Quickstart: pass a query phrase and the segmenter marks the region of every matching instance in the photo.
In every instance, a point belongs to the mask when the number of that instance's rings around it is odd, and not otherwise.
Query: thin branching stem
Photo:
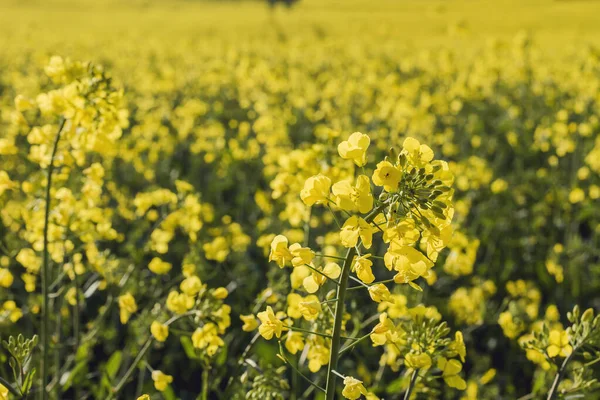
[[[341,344],[341,336],[345,297],[347,292],[349,276],[350,276],[351,265],[356,254],[356,248],[353,247],[348,249],[343,265],[336,296],[338,300],[335,310],[335,315],[331,341],[330,355],[326,385],[326,400],[332,400],[335,398],[336,386],[336,376],[334,372],[337,367]],[[371,213],[366,216],[365,221],[369,224],[387,205],[387,203],[382,203],[375,209]]]
[[[57,152],[61,134],[67,120],[62,117],[54,142],[47,170],[44,223],[43,234],[43,250],[42,279],[42,323],[41,330],[42,356],[40,369],[41,383],[40,397],[44,400],[48,400],[48,394],[47,390],[49,370],[49,339],[50,333],[49,329],[50,321],[49,298],[50,273],[48,244],[49,221],[51,206],[51,194],[52,178],[54,170],[54,160]]]

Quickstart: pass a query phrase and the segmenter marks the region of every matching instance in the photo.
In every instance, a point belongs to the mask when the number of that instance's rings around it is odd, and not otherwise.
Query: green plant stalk
[[[20,398],[21,396],[21,395],[14,387],[11,383],[4,379],[5,378],[0,377],[0,384],[6,387],[10,393]]]
[[[202,372],[202,400],[208,400],[209,388],[208,389],[209,381],[209,371],[208,366],[205,365]]]
[[[48,243],[49,221],[51,206],[51,193],[52,177],[54,169],[54,158],[55,158],[62,131],[65,125],[66,119],[62,118],[55,139],[47,171],[45,202],[45,210],[43,236],[43,252],[42,277],[42,295],[43,299],[42,308],[42,324],[41,328],[42,356],[40,371],[42,382],[40,393],[40,397],[44,400],[48,400],[48,393],[46,389],[48,382],[49,368],[49,327],[50,323],[49,300],[49,260]]]
[[[410,381],[409,386],[405,394],[404,399],[405,400],[409,400],[410,398],[410,396],[414,387],[415,386],[418,375],[418,369],[415,369],[415,370],[412,375]]]
[[[332,400],[335,398],[336,386],[336,376],[334,372],[337,368],[337,364],[340,354],[342,322],[344,311],[345,297],[346,295],[352,262],[356,253],[356,246],[348,249],[343,265],[336,296],[338,300],[335,310],[334,324],[331,341],[330,355],[326,385],[326,400]],[[374,218],[384,209],[387,203],[382,203],[365,218],[366,223],[371,223]]]
[[[131,365],[117,385],[112,391],[112,395],[108,398],[115,398],[122,389],[126,383],[129,378],[132,374],[137,366],[148,350],[153,341],[152,336],[148,338]]]
[[[574,350],[565,359],[559,369],[556,375],[547,397],[547,400],[553,400],[557,394],[559,384],[563,377],[566,372],[566,368],[576,351],[576,349],[572,349]]]

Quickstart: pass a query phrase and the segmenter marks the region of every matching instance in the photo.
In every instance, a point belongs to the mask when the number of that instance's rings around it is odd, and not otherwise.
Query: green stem
[[[372,282],[372,283],[367,285],[361,282],[361,285],[351,287],[346,290],[354,290],[368,288],[374,285],[379,284],[383,284],[387,283],[392,282],[394,281],[393,277],[392,279],[389,279],[380,281]]]
[[[334,279],[325,274],[324,272],[320,271],[317,269],[308,264],[303,264],[306,266],[310,269],[316,272],[337,285],[339,285],[339,283]]]
[[[144,356],[148,350],[153,340],[150,336],[146,341],[142,348],[135,359],[117,385],[112,391],[112,397],[110,398],[115,398],[117,395],[123,388],[129,378],[133,373],[138,364]]]
[[[340,343],[344,310],[344,305],[348,284],[352,262],[356,253],[356,248],[353,247],[348,249],[343,265],[338,287],[337,294],[338,303],[336,304],[333,332],[331,342],[330,355],[326,385],[326,400],[334,400],[336,389],[336,376],[334,372],[336,370],[340,351],[341,343]],[[372,222],[375,217],[387,206],[387,203],[383,203],[366,216],[365,221],[368,223]]]
[[[202,372],[202,400],[208,400],[208,396],[209,390],[208,391],[209,379],[209,371],[208,366],[205,365]]]
[[[309,378],[299,371],[299,369],[290,362],[284,355],[283,349],[281,343],[282,342],[279,342],[279,346],[280,350],[279,355],[283,361],[291,367],[297,374],[303,378],[310,384],[317,389],[323,391],[321,392],[325,392],[325,389],[319,386],[315,383]]]
[[[352,343],[345,347],[341,349],[339,353],[340,355],[351,349],[358,344],[364,340],[370,337],[371,333],[369,333],[357,339]]]
[[[50,323],[49,300],[49,286],[50,282],[49,269],[48,236],[49,228],[49,219],[51,207],[51,192],[52,178],[54,167],[54,159],[56,155],[61,134],[67,120],[63,118],[60,123],[58,131],[55,138],[49,163],[47,170],[47,174],[45,200],[45,209],[43,235],[43,250],[42,279],[42,295],[43,299],[42,306],[42,324],[41,329],[42,357],[40,371],[42,382],[40,397],[44,400],[48,400],[48,393],[46,389],[48,383],[49,367],[49,327]]]
[[[409,386],[405,394],[404,399],[405,400],[409,400],[410,398],[410,396],[415,385],[416,381],[418,377],[418,369],[415,369],[415,370],[412,375],[410,381]]]
[[[566,372],[566,368],[571,359],[577,350],[575,348],[571,353],[563,362],[556,375],[550,390],[548,393],[547,400],[551,400],[557,395],[558,389],[559,384],[563,377]]]
[[[313,334],[319,336],[332,339],[331,338],[333,337],[331,335],[325,334],[324,333],[316,332],[292,326],[285,326],[289,329],[293,331],[294,331],[302,332],[308,334]]]
[[[0,377],[0,384],[6,387],[10,393],[20,398],[21,396],[21,395],[13,386],[13,385],[6,380],[4,378]]]

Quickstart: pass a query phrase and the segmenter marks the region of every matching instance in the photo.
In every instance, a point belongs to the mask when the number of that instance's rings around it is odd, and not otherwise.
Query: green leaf
[[[185,336],[180,337],[180,341],[185,352],[188,358],[191,359],[199,360],[202,358],[196,353],[196,349],[193,346],[192,342],[190,337]]]
[[[105,365],[105,371],[108,377],[112,380],[114,379],[120,367],[122,360],[122,353],[121,351],[117,351],[111,356]]]
[[[33,383],[35,374],[36,372],[36,368],[32,368],[26,375],[23,383],[21,387],[21,393],[25,394],[29,393]]]

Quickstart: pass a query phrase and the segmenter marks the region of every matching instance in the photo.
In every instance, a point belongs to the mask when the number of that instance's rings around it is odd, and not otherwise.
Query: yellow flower
[[[508,188],[508,183],[503,179],[499,178],[495,180],[491,184],[490,188],[492,192],[492,193],[497,194],[503,192]]]
[[[29,273],[36,273],[40,270],[41,264],[41,260],[36,254],[33,249],[27,248],[20,250],[15,259],[20,263],[26,268]]]
[[[199,277],[194,275],[190,275],[180,283],[180,288],[182,292],[189,296],[195,296],[202,288],[202,283]]]
[[[183,314],[192,308],[194,304],[194,298],[184,293],[179,293],[176,291],[171,291],[168,296],[166,302],[167,309],[177,314]]]
[[[169,334],[169,327],[157,321],[153,321],[150,328],[151,333],[156,340],[160,342],[165,342]]]
[[[15,187],[16,187],[16,183],[11,180],[8,175],[6,171],[0,171],[0,197],[7,190],[11,189]]]
[[[455,334],[455,340],[448,345],[448,349],[452,352],[452,356],[457,355],[458,355],[463,363],[465,360],[466,352],[466,348],[465,346],[463,337],[462,332],[458,331]]]
[[[6,268],[0,268],[0,287],[9,288],[12,284],[14,280],[14,278],[10,271]]]
[[[419,251],[412,247],[408,246],[398,246],[393,242],[384,256],[384,261],[386,266],[390,271],[394,270],[398,272],[394,277],[394,281],[397,283],[410,283],[419,277],[427,275],[429,269],[433,266],[433,262]]]
[[[283,325],[282,321],[279,320],[275,315],[271,307],[267,305],[266,311],[261,312],[257,314],[258,319],[261,321],[261,325],[259,327],[259,332],[264,339],[270,340],[274,335],[279,339],[283,330],[288,330]]]
[[[349,376],[345,377],[343,382],[344,384],[344,388],[342,394],[345,398],[353,400],[359,399],[363,395],[367,396],[367,391],[361,381]]]
[[[566,330],[559,330],[555,329],[550,332],[549,339],[549,345],[547,349],[548,356],[552,358],[558,356],[562,357],[566,357],[572,353],[572,347],[569,343],[569,338],[568,334]]]
[[[306,264],[310,264],[314,258],[315,254],[311,249],[307,247],[303,247],[298,243],[294,243],[289,247],[289,251],[292,255],[292,259],[291,261],[293,266],[295,267]]]
[[[287,295],[287,302],[288,306],[287,310],[287,314],[290,318],[297,319],[301,318],[302,314],[299,307],[300,302],[304,300],[302,296],[297,293],[291,293]]]
[[[288,240],[285,236],[281,235],[276,235],[271,244],[271,251],[269,257],[269,261],[274,261],[278,264],[280,268],[284,267],[286,262],[292,260],[292,255],[288,248]]]
[[[125,295],[119,296],[118,301],[120,312],[120,320],[122,324],[126,324],[132,314],[136,312],[138,308],[135,299],[129,291]]]
[[[242,330],[246,332],[250,332],[254,330],[258,327],[258,321],[257,321],[255,316],[251,314],[247,315],[240,315],[240,318],[244,323],[243,327],[242,325]]]
[[[333,262],[328,262],[323,269],[317,269],[321,271],[320,273],[313,271],[310,275],[303,279],[303,286],[308,293],[314,293],[328,280],[327,277],[333,280],[337,279],[341,273],[341,269],[338,264]]]
[[[148,267],[153,273],[160,275],[162,275],[167,273],[171,270],[172,266],[170,263],[164,261],[157,257],[154,257],[149,264]]]
[[[318,316],[322,309],[320,302],[317,296],[313,295],[308,295],[310,296],[305,297],[303,301],[299,302],[298,307],[300,312],[306,321],[311,321],[315,320]]]
[[[310,371],[314,373],[319,371],[322,366],[328,364],[330,353],[329,348],[326,344],[323,337],[314,337],[308,339],[309,342],[307,358],[308,358],[309,362],[308,366]]]
[[[354,268],[359,279],[365,283],[371,283],[375,280],[375,276],[373,275],[371,266],[374,264],[368,259],[371,257],[371,254],[364,254],[366,255],[356,257],[355,261]]]
[[[585,192],[580,188],[574,188],[569,194],[568,199],[571,204],[575,204],[585,200]]]
[[[402,338],[402,330],[398,331],[392,321],[388,318],[388,314],[384,312],[380,314],[379,318],[379,322],[372,330],[370,337],[373,343],[373,346],[380,346],[385,344],[389,341],[395,342]]]
[[[288,331],[285,343],[285,347],[291,354],[295,354],[300,351],[304,348],[304,342],[302,334],[299,332]]]
[[[467,386],[465,381],[462,377],[458,376],[462,369],[462,365],[459,361],[454,359],[448,360],[441,356],[438,360],[438,367],[442,372],[442,376],[447,385],[451,387],[455,388],[459,390],[465,390]]]
[[[371,193],[371,188],[369,178],[364,175],[360,175],[357,179],[356,186],[352,186],[351,183],[345,180],[335,183],[332,187],[332,191],[336,203],[339,208],[349,211],[357,211],[361,213],[367,213],[373,208],[373,197]]]
[[[173,376],[167,375],[162,372],[158,370],[154,370],[153,372],[152,370],[152,378],[154,382],[155,389],[161,392],[164,391],[173,380]]]
[[[300,196],[302,200],[307,206],[311,206],[315,204],[321,204],[326,203],[329,195],[329,191],[331,186],[331,180],[327,177],[321,174],[308,178],[305,183],[303,188],[300,193]]]
[[[370,139],[368,135],[359,132],[355,132],[345,141],[341,142],[338,146],[338,154],[344,159],[351,159],[357,166],[361,167],[366,164],[366,152],[370,143]]]
[[[377,164],[377,167],[373,174],[372,179],[373,183],[378,186],[383,186],[384,190],[388,192],[392,192],[397,190],[400,181],[402,177],[402,171],[388,161],[382,161]]]
[[[408,353],[405,357],[405,365],[409,368],[416,369],[427,368],[431,367],[432,363],[431,357],[426,353]]]
[[[213,290],[212,294],[215,299],[222,300],[226,298],[229,294],[228,290],[227,289],[223,287],[220,287]]]
[[[32,100],[27,98],[22,95],[17,95],[14,100],[15,106],[15,108],[19,111],[25,111],[34,107],[35,107],[35,102]]]
[[[403,143],[403,150],[407,155],[408,159],[414,164],[419,167],[421,167],[426,164],[430,162],[434,157],[434,153],[430,147],[424,144],[420,144],[420,142],[416,139],[411,137],[407,137]]]
[[[416,226],[414,220],[410,219],[405,219],[398,223],[384,229],[383,239],[385,243],[395,242],[398,245],[411,245],[415,243],[420,237],[420,233]]]
[[[363,246],[367,249],[371,248],[372,243],[373,229],[371,225],[366,222],[362,217],[352,216],[347,219],[342,228],[340,234],[341,244],[347,248],[355,247],[358,243],[359,236],[361,238]]]
[[[194,347],[198,349],[206,349],[206,351],[209,356],[213,356],[217,351],[220,347],[224,345],[224,341],[218,336],[218,328],[216,324],[212,323],[207,323],[201,328],[197,328],[192,335],[191,339]]]
[[[390,298],[390,294],[391,296],[389,289],[382,283],[381,283],[370,286],[368,290],[370,296],[372,300],[379,303],[383,301],[388,301]]]
[[[150,396],[148,394],[144,394],[140,396],[136,399],[139,400],[151,400]]]
[[[9,391],[8,388],[1,384],[0,385],[0,400],[8,400]]]

